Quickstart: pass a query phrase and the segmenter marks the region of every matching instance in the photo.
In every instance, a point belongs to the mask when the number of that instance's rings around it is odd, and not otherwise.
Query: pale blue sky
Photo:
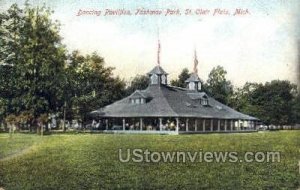
[[[78,49],[84,53],[96,51],[105,58],[107,64],[116,67],[115,73],[128,80],[137,74],[143,74],[150,70],[156,63],[157,39],[157,27],[160,31],[161,51],[161,64],[166,71],[170,73],[170,78],[175,78],[184,66],[192,70],[194,47],[197,51],[199,62],[198,68],[200,77],[205,80],[210,70],[217,65],[223,66],[228,72],[228,77],[235,85],[243,85],[246,81],[257,82],[263,82],[275,79],[287,79],[295,82],[297,72],[297,42],[300,38],[300,25],[299,21],[300,1],[296,0],[271,0],[267,2],[262,0],[180,0],[163,0],[153,1],[131,0],[127,1],[115,0],[111,1],[89,0],[66,1],[58,0],[31,0],[30,3],[34,5],[41,5],[45,3],[55,11],[53,18],[60,20],[62,24],[61,33],[69,50]],[[146,9],[158,9],[179,8],[182,14],[181,16],[112,16],[108,17],[100,16],[75,16],[80,9],[85,10],[128,9],[134,11],[142,7]],[[184,10],[188,8],[193,9],[201,8],[213,10],[217,8],[226,9],[232,12],[237,8],[248,9],[251,14],[243,17],[225,16],[184,16]],[[7,9],[14,1],[22,5],[24,1],[12,0],[0,0],[1,11]]]

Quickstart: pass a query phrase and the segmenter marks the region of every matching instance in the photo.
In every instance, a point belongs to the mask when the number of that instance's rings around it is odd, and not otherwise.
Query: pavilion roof
[[[156,74],[161,75],[167,75],[168,73],[164,71],[164,69],[159,65],[156,66],[147,74],[150,75]]]
[[[91,111],[92,115],[100,117],[190,117],[203,118],[230,119],[253,120],[258,120],[257,118],[241,113],[219,102],[213,98],[209,96],[203,92],[192,92],[187,89],[181,88],[165,85],[149,85],[147,89],[139,91],[135,91],[132,95],[99,109],[92,112]],[[142,104],[134,104],[129,101],[131,97],[147,97],[146,103]],[[205,98],[209,101],[207,106],[201,104],[200,101],[201,98]]]
[[[197,74],[196,73],[192,73],[188,79],[184,81],[187,82],[200,82],[201,81]]]

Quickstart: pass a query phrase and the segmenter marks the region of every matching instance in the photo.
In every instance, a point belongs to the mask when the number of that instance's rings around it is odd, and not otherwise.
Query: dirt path
[[[6,157],[0,159],[0,162],[3,161],[11,160],[12,159],[26,154],[32,151],[36,146],[34,145],[31,146],[26,148],[21,150],[21,151],[16,152],[10,155],[9,155]]]

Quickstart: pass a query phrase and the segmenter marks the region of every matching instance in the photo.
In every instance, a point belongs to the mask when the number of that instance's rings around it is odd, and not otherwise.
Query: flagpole
[[[157,64],[160,65],[160,47],[161,49],[160,45],[159,32],[159,27],[158,29],[158,44],[157,57]]]
[[[198,74],[198,68],[197,70],[198,62],[198,61],[196,49],[194,51],[194,69],[193,69],[195,74]]]

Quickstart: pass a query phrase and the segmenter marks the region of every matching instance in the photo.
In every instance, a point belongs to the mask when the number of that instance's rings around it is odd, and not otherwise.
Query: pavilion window
[[[135,103],[138,104],[140,104],[140,99],[138,97],[136,100],[135,98]]]
[[[189,85],[189,89],[191,90],[195,90],[195,83],[194,82],[190,82]]]
[[[133,99],[129,99],[131,100],[131,104],[134,104],[135,102],[135,100]]]
[[[162,84],[167,84],[167,80],[166,75],[163,75],[161,76]]]
[[[146,99],[144,98],[131,98],[129,102],[132,104],[145,104],[146,103]]]
[[[207,106],[208,104],[208,99],[206,98],[202,98],[200,101],[200,102],[203,106]]]
[[[198,90],[201,90],[201,83],[199,81],[198,86]]]
[[[155,74],[154,73],[151,77],[151,84],[158,84],[158,76]]]

